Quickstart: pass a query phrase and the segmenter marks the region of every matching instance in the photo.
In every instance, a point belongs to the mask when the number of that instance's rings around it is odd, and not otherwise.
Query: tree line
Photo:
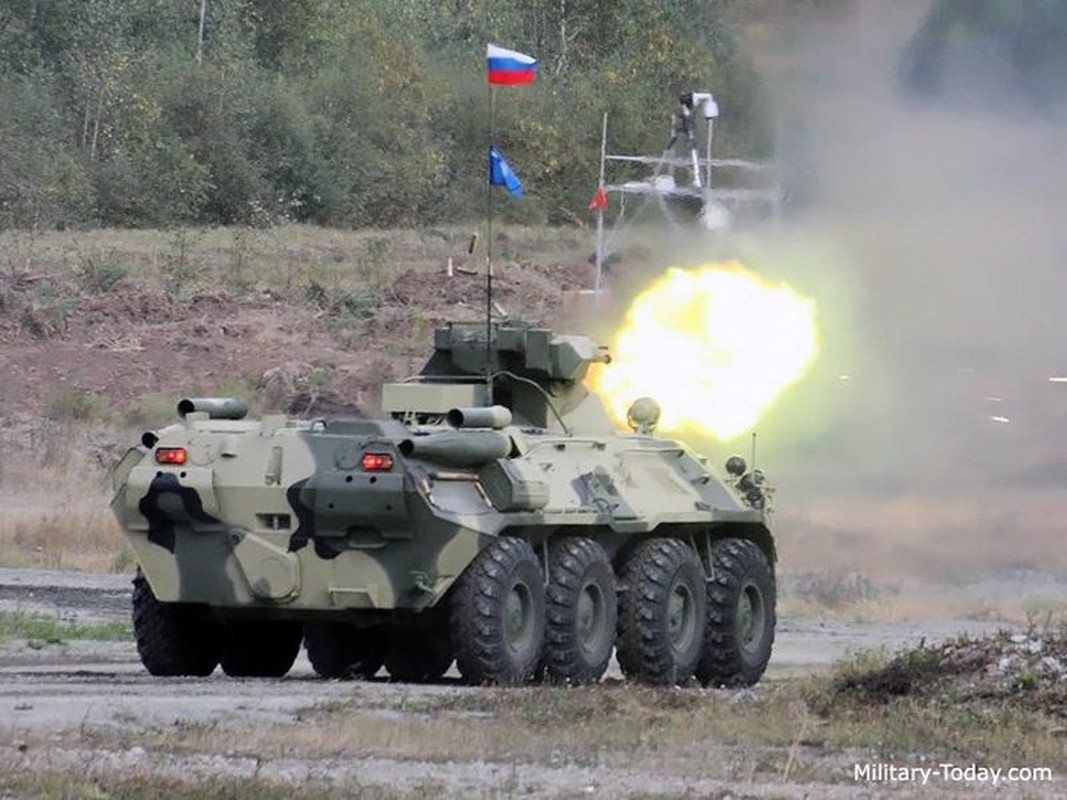
[[[729,21],[734,0],[536,0],[507,4],[489,0],[6,0],[0,8],[0,229],[81,226],[160,227],[187,224],[269,224],[290,220],[338,226],[395,226],[469,220],[482,214],[489,124],[484,54],[488,41],[538,57],[540,74],[535,86],[496,90],[495,140],[528,188],[525,200],[501,205],[518,222],[557,222],[580,218],[596,183],[601,114],[609,112],[612,149],[645,153],[662,148],[678,91],[711,88],[724,112],[716,133],[720,151],[756,155],[768,149],[768,128],[758,80]]]

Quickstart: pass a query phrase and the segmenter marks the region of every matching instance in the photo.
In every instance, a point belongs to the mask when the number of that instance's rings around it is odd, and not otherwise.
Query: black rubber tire
[[[627,677],[650,685],[672,685],[685,683],[693,674],[701,654],[706,622],[706,591],[702,568],[698,557],[688,545],[677,539],[655,538],[641,543],[628,556],[621,571],[621,592],[619,598],[617,656],[621,669]]]
[[[304,628],[304,642],[309,660],[316,673],[323,678],[336,679],[373,678],[383,665],[389,645],[389,629],[383,625],[365,628],[342,622],[307,623]]]
[[[290,670],[299,651],[303,635],[301,623],[286,621],[266,621],[256,620],[228,623],[222,628],[223,642],[220,662],[224,673],[231,677],[282,677]]]
[[[208,676],[214,671],[220,660],[219,625],[206,607],[192,604],[164,603],[157,600],[143,574],[138,570],[133,582],[132,605],[132,620],[137,649],[144,667],[154,676]]]
[[[776,590],[773,570],[764,552],[752,541],[732,538],[715,541],[712,546],[712,579],[708,586],[708,617],[703,651],[695,675],[702,685],[737,687],[753,685],[759,681],[765,670],[771,655],[776,625]]]
[[[429,612],[430,616],[426,620],[411,626],[393,628],[389,651],[385,659],[385,666],[392,680],[400,682],[433,682],[442,678],[454,661],[449,631],[447,614]]]
[[[617,592],[615,576],[608,556],[598,543],[586,537],[567,537],[549,544],[549,582],[546,594],[545,664],[549,681],[575,685],[597,683],[605,672],[614,649],[617,620]]]
[[[545,615],[544,575],[537,557],[527,541],[506,537],[497,539],[482,551],[463,572],[455,584],[451,599],[450,629],[458,670],[467,683],[515,686],[529,683],[539,663],[544,645]]]

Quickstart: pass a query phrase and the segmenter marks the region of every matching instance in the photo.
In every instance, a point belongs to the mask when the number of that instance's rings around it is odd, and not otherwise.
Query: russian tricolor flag
[[[487,47],[487,60],[488,82],[492,84],[512,85],[533,83],[535,81],[538,61],[530,56],[490,44]]]

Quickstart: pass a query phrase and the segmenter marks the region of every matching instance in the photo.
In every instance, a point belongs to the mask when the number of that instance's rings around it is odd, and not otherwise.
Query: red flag
[[[608,202],[606,193],[604,187],[600,185],[597,189],[593,197],[588,206],[589,210],[606,210],[608,206]]]

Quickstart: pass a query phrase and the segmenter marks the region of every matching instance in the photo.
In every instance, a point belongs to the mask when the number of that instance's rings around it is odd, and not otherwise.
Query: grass
[[[211,784],[198,784],[173,778],[145,774],[134,776],[99,774],[87,777],[74,771],[67,773],[48,772],[31,774],[20,773],[17,768],[0,770],[0,790],[4,797],[32,797],[38,800],[69,800],[76,797],[85,800],[141,800],[147,797],[164,797],[173,800],[286,800],[293,797],[293,787],[275,785],[259,780],[218,781]],[[301,788],[299,796],[308,800],[339,800],[353,795],[339,790]],[[370,800],[399,796],[385,791],[366,792],[362,789],[358,796]]]
[[[121,533],[107,505],[108,498],[103,492],[70,502],[57,501],[48,507],[46,497],[20,499],[33,504],[14,508],[0,506],[0,566],[19,568],[68,569],[103,572],[125,570],[129,565]]]
[[[448,257],[468,258],[466,247],[472,230],[466,225],[388,231],[324,229],[312,226],[286,225],[268,229],[188,228],[165,230],[129,230],[65,231],[40,234],[28,245],[19,231],[0,232],[0,250],[20,244],[27,252],[16,271],[68,281],[83,292],[103,291],[127,284],[163,289],[172,299],[185,300],[200,289],[225,285],[236,291],[255,288],[284,293],[302,292],[314,282],[330,290],[345,288],[381,292],[405,271],[442,270]],[[509,246],[527,260],[550,264],[579,247],[589,247],[586,235],[578,231],[560,231],[499,225],[496,233],[512,243],[497,256],[501,267],[509,260]],[[480,249],[472,258],[481,259]]]
[[[130,624],[114,622],[88,623],[68,622],[49,615],[23,612],[19,611],[11,612],[0,611],[0,643],[12,639],[25,639],[31,647],[39,648],[48,645],[59,645],[71,640],[113,641],[127,641],[132,639],[132,629]]]
[[[876,673],[886,662],[880,654],[866,654],[841,666],[836,674],[764,684],[752,690],[657,689],[616,683],[584,688],[462,689],[443,691],[375,684],[352,684],[351,698],[304,709],[295,722],[264,725],[236,717],[137,732],[134,739],[120,731],[95,730],[63,745],[85,747],[88,738],[100,752],[121,754],[134,743],[152,755],[152,767],[143,761],[136,774],[102,756],[92,784],[80,774],[53,765],[51,777],[8,778],[7,786],[46,797],[81,796],[85,786],[98,786],[109,797],[127,797],[134,786],[147,795],[214,799],[216,785],[241,785],[227,797],[271,796],[282,787],[306,797],[333,797],[333,790],[364,797],[471,795],[447,781],[408,788],[367,775],[409,775],[409,771],[484,773],[492,778],[477,793],[484,797],[506,797],[531,792],[538,775],[611,774],[637,796],[692,796],[672,786],[727,785],[742,793],[745,785],[778,786],[789,796],[788,786],[851,785],[854,763],[936,764],[942,762],[1049,766],[1059,775],[1067,764],[1053,720],[1037,710],[995,705],[957,707],[904,700],[887,704],[849,701],[838,694],[841,676]],[[635,774],[643,781],[670,780],[655,791],[625,783]],[[215,779],[202,773],[205,757],[215,758]],[[174,782],[182,764],[189,765],[188,783]],[[255,765],[251,781],[236,774]],[[361,768],[374,761],[378,774]],[[42,740],[27,745],[30,750],[47,744]]]
[[[855,762],[857,750],[873,760],[888,760],[922,753],[929,758],[958,759],[979,754],[990,763],[1064,764],[1061,742],[1052,735],[1047,717],[1017,709],[926,708],[914,702],[885,706],[819,706],[821,715],[812,710],[815,700],[832,692],[834,675],[765,685],[751,692],[645,688],[626,684],[581,688],[538,687],[525,690],[478,689],[440,695],[396,696],[359,688],[355,700],[309,709],[293,724],[235,731],[229,724],[211,724],[183,731],[179,738],[168,732],[150,738],[151,746],[185,753],[212,752],[239,743],[237,752],[275,759],[297,752],[308,759],[376,757],[444,762],[476,761],[586,767],[613,765],[623,768],[656,771],[669,756],[672,775],[738,781],[779,779],[787,773],[798,779],[832,781],[846,776],[840,765]]]

